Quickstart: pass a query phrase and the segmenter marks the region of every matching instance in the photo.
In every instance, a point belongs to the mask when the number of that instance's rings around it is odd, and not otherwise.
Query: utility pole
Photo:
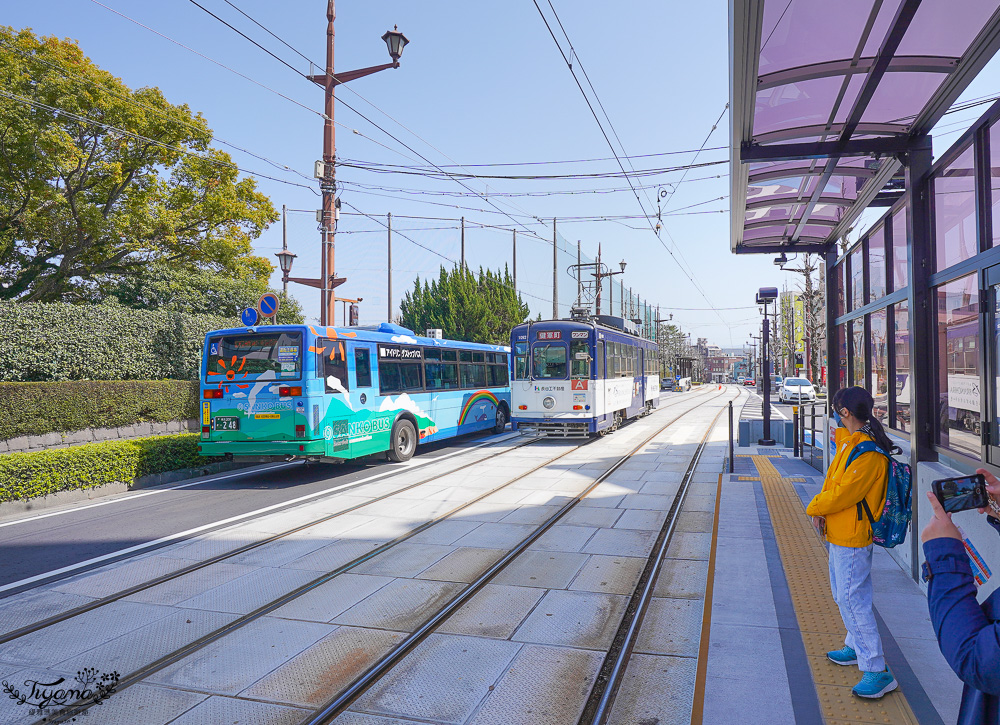
[[[556,220],[554,217],[553,222],[553,285],[552,289],[553,297],[553,319],[559,319],[558,302],[558,258],[557,237]]]
[[[581,243],[578,239],[577,246],[577,291],[576,304],[579,305],[581,301],[582,293],[582,276],[581,261],[582,263],[581,254]],[[599,299],[599,289],[598,287],[598,301]]]
[[[461,261],[461,269],[464,274],[466,268],[465,255],[465,224],[464,215],[461,218],[461,253],[460,257]]]
[[[600,313],[601,303],[602,275],[601,277],[602,263],[602,245],[599,243],[596,268],[597,273],[595,277],[597,285],[596,294],[596,309],[598,314]]]
[[[283,235],[282,248],[282,252],[287,252],[287,207],[283,203],[282,208],[282,231]],[[288,288],[288,277],[287,273],[283,273],[283,295],[287,300]]]
[[[387,213],[387,307],[387,322],[393,322],[392,273],[392,236],[391,213]]]
[[[515,228],[513,232],[512,255],[513,277],[514,292],[517,293],[517,258],[516,251],[517,233]]]
[[[386,43],[392,62],[343,73],[338,76],[334,75],[335,21],[335,0],[328,0],[327,17],[327,48],[325,73],[307,77],[325,90],[324,114],[323,153],[322,162],[317,162],[315,175],[320,181],[322,196],[322,209],[320,213],[321,251],[320,280],[290,279],[321,289],[320,325],[332,325],[335,320],[335,288],[346,282],[346,278],[335,277],[334,240],[337,218],[337,208],[335,171],[336,157],[334,115],[335,105],[334,86],[383,70],[399,67],[399,58],[408,40],[396,29],[387,32],[381,37]]]

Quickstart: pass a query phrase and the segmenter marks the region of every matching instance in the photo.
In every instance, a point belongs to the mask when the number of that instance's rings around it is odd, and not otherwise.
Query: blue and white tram
[[[659,369],[657,344],[639,337],[637,324],[621,318],[601,315],[594,318],[529,322],[515,327],[512,332],[513,374],[511,382],[511,408],[513,429],[526,428],[545,432],[550,435],[581,437],[613,431],[624,421],[651,412],[659,403]]]

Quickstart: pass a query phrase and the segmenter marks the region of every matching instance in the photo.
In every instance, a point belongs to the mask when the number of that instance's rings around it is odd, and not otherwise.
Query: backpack
[[[886,456],[889,462],[885,503],[880,519],[875,521],[866,500],[862,499],[857,505],[858,520],[862,520],[862,509],[866,515],[871,526],[873,543],[886,548],[892,548],[904,542],[911,519],[911,470],[909,465],[899,462],[871,441],[863,441],[854,448],[845,465],[845,469],[861,454],[874,451]]]

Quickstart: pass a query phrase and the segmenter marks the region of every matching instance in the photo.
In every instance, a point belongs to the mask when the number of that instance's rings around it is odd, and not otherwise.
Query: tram
[[[525,323],[514,328],[511,336],[514,364],[511,386],[512,424],[513,429],[533,429],[553,436],[584,437],[613,431],[625,421],[651,412],[659,403],[659,365],[657,344],[639,337],[637,325],[630,320],[604,315],[592,317],[582,315],[570,320],[555,320]]]
[[[341,328],[298,325],[272,325],[211,331],[205,337],[201,375],[201,456],[223,456],[240,461],[262,462],[297,459],[338,461],[385,453],[395,462],[410,459],[419,444],[479,431],[503,431],[510,416],[509,347],[415,336],[415,332],[387,322],[377,326]]]

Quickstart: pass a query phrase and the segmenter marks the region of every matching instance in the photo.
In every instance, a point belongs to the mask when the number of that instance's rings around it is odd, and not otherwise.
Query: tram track
[[[355,558],[289,591],[246,614],[242,615],[231,622],[168,653],[120,678],[115,689],[119,692],[146,679],[155,673],[160,671],[253,622],[341,575],[349,572],[364,563],[386,552],[437,524],[447,520],[464,510],[540,470],[544,469],[560,459],[573,453],[597,439],[589,439],[515,476],[452,509],[421,524],[402,535],[382,544],[361,556]],[[634,451],[619,459],[581,493],[575,496],[572,501],[562,507],[559,512],[551,517],[500,560],[503,566],[494,565],[487,572],[490,579],[540,536],[574,506],[630,458]],[[70,721],[88,710],[93,703],[74,703],[39,723],[57,723]],[[710,396],[706,401],[699,400],[694,407],[684,411],[672,419],[644,441],[636,450],[641,450],[647,443],[686,415],[695,410],[704,402],[714,400],[725,393]],[[459,606],[461,602],[456,606],[451,608],[445,616],[435,615],[430,619],[434,624],[429,628],[426,622],[417,631],[426,631],[425,636],[441,621]],[[502,452],[455,469],[449,473],[456,472],[498,456]],[[429,482],[425,480],[378,498],[381,500],[404,490],[408,490]],[[463,597],[475,584],[475,583],[458,595],[463,602],[475,593],[475,590]],[[667,406],[660,406],[661,409],[683,403],[695,396],[687,396]],[[120,592],[107,602],[116,601],[128,595]],[[370,501],[358,505],[358,508],[376,502]],[[325,518],[325,520],[347,512],[343,511]],[[412,649],[419,642],[413,642],[406,650]],[[35,626],[30,631],[37,631],[43,627]],[[64,616],[57,621],[65,621],[70,616]],[[480,589],[488,579],[474,589]],[[433,480],[448,474],[439,474]],[[31,632],[25,632],[17,636],[21,637]],[[85,611],[91,611],[97,607],[90,607]],[[522,446],[540,439],[533,439]],[[152,588],[154,584],[142,588]],[[290,532],[281,532],[287,536]],[[297,527],[296,532],[304,527]],[[403,643],[410,641],[410,636]],[[49,626],[55,622],[44,625]]]
[[[604,660],[581,716],[577,725],[604,725],[610,717],[617,693],[626,673],[627,665],[655,588],[656,581],[673,537],[677,522],[692,479],[706,447],[724,409],[720,409],[711,422],[691,459],[669,509],[666,519],[659,532],[651,554],[630,599],[612,645]]]
[[[686,415],[699,408],[695,407],[682,413],[658,429],[614,463],[581,492],[563,506],[499,560],[491,566],[461,592],[334,698],[322,707],[310,718],[303,721],[300,725],[328,725],[347,710],[355,700],[380,681],[415,648],[489,583],[532,544],[631,458]],[[676,501],[671,510],[672,518],[668,517],[671,532],[680,506]],[[702,443],[693,459],[688,471],[693,471],[704,447]],[[721,408],[709,428],[705,438],[711,433],[722,412]],[[705,403],[722,396],[726,393],[720,393],[709,398]],[[650,558],[654,558],[658,549],[654,544],[654,553]],[[684,477],[689,481],[690,474]]]
[[[30,624],[0,634],[0,646],[32,633],[171,581],[216,564],[221,563],[348,514],[355,513],[366,507],[459,472],[543,440],[545,436],[536,436],[518,443],[506,449],[422,479],[392,491],[300,525],[183,567]],[[51,579],[39,583],[34,587],[16,592],[13,596],[39,587],[58,583],[61,579]],[[335,493],[339,494],[366,485],[367,481],[361,481]],[[679,400],[660,408],[671,407],[685,401]],[[71,576],[77,576],[88,571],[74,571]],[[267,515],[273,515],[284,511],[278,510],[269,511]],[[108,562],[102,562],[96,569],[108,566]],[[392,475],[401,475],[407,473],[405,469]],[[239,522],[238,526],[244,525],[253,519]],[[430,461],[427,465],[434,466],[437,461]],[[293,504],[288,510],[295,508],[299,504]]]

